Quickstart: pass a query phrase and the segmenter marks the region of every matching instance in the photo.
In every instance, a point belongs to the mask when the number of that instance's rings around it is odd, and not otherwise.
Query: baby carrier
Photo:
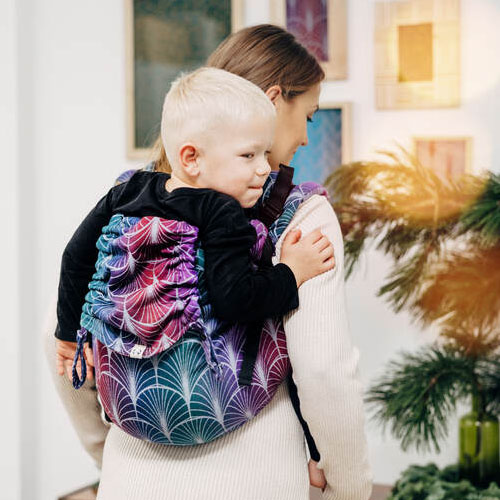
[[[183,221],[168,220],[157,217],[127,217],[115,213],[97,241],[98,259],[83,309],[73,369],[73,386],[78,389],[85,381],[86,369],[82,351],[89,332],[92,336],[96,383],[101,403],[110,420],[132,436],[158,443],[183,446],[207,443],[241,426],[261,411],[270,401],[290,370],[282,318],[271,318],[259,323],[237,324],[221,321],[214,317],[205,286],[203,249],[198,241],[198,228]],[[314,182],[292,185],[293,168],[281,166],[279,173],[272,173],[267,181],[259,204],[251,210],[251,224],[256,228],[257,240],[250,254],[255,267],[263,255],[272,256],[276,242],[293,217],[299,205],[314,194],[326,195],[325,189]],[[82,364],[82,378],[77,377],[76,364],[79,358]],[[127,180],[127,173],[120,176],[119,181]]]

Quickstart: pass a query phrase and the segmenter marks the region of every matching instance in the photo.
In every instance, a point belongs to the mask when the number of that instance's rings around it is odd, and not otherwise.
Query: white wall
[[[14,96],[18,61],[21,65],[19,88],[21,97],[17,111],[2,93],[1,136],[8,146],[1,157],[9,165],[18,165],[22,189],[2,203],[15,203],[18,195],[23,203],[17,217],[37,228],[34,234],[24,228],[18,248],[23,267],[15,259],[7,277],[15,278],[13,269],[19,267],[24,306],[26,299],[34,306],[20,316],[21,333],[18,348],[23,351],[22,408],[29,413],[21,420],[23,443],[15,447],[19,408],[8,415],[11,442],[18,457],[22,456],[24,481],[32,484],[23,491],[23,498],[31,500],[53,500],[55,496],[96,479],[99,474],[81,448],[54,391],[42,354],[39,329],[56,291],[60,256],[64,245],[79,222],[120,172],[135,165],[125,159],[125,89],[123,1],[27,0],[8,0],[0,9],[0,42],[6,53],[7,80],[1,83]],[[353,159],[365,159],[373,155],[375,150],[392,146],[395,140],[406,146],[412,134],[472,135],[474,139],[473,166],[499,171],[500,144],[493,138],[500,125],[500,91],[498,58],[494,52],[500,45],[500,2],[496,0],[462,0],[462,106],[456,109],[425,111],[375,111],[374,106],[373,64],[373,0],[349,0],[349,80],[325,83],[321,97],[325,101],[351,101],[353,105]],[[406,314],[394,315],[375,294],[388,270],[388,262],[377,253],[371,252],[364,257],[364,266],[346,286],[354,342],[361,350],[360,371],[366,386],[401,349],[412,349],[434,337],[432,332],[423,332],[411,325]],[[440,456],[400,452],[399,443],[370,423],[366,425],[376,482],[392,482],[408,463],[434,461],[444,465],[455,460],[457,452],[456,424]],[[246,1],[246,18],[249,23],[264,22],[268,13],[268,0]],[[21,121],[17,137],[8,136],[4,129],[9,116]],[[15,345],[7,363],[7,374],[15,371],[18,350]],[[7,388],[7,396],[15,401],[19,391],[14,383]],[[9,256],[16,255],[14,237],[10,246],[2,249]],[[16,185],[16,175],[12,171],[7,178],[8,185]],[[14,482],[11,499],[18,498],[19,483]],[[14,20],[15,4],[19,10],[18,32]],[[7,305],[11,312],[18,306],[15,300]]]
[[[497,51],[500,46],[500,2],[496,0],[461,0],[462,106],[454,109],[377,111],[375,107],[374,76],[374,2],[366,0],[349,0],[348,20],[349,80],[342,82],[328,82],[324,84],[320,99],[324,101],[352,101],[352,160],[363,160],[377,157],[376,151],[383,149],[394,149],[396,142],[407,148],[411,148],[411,136],[416,135],[469,135],[473,137],[472,163],[473,172],[485,169],[500,172],[500,142],[496,139],[500,126],[500,62]],[[361,350],[360,364],[361,376],[366,386],[383,373],[387,362],[396,358],[398,351],[413,350],[435,338],[436,332],[431,329],[424,331],[411,324],[409,315],[402,313],[396,316],[376,293],[390,270],[390,261],[378,252],[372,250],[364,254],[360,267],[347,284],[347,300],[353,341]],[[441,466],[455,462],[458,457],[458,418],[453,416],[450,420],[449,438],[441,444],[441,454],[430,453],[402,452],[398,441],[394,440],[388,430],[384,438],[380,427],[372,421],[368,422],[367,429],[375,482],[394,483],[400,472],[412,463],[426,464],[432,460]],[[467,405],[459,405],[458,416],[469,411]]]
[[[127,162],[125,155],[125,85],[123,0],[89,0],[85,2],[70,0],[33,0],[36,21],[33,60],[36,83],[34,90],[34,115],[37,186],[39,201],[36,214],[39,225],[45,229],[39,240],[40,264],[37,275],[39,303],[37,318],[42,322],[57,289],[60,257],[65,244],[80,221],[110,187],[118,174],[136,164]],[[39,439],[42,452],[38,454],[39,486],[37,499],[52,500],[58,495],[95,481],[98,477],[98,472],[92,461],[81,449],[79,442],[55,393],[40,347],[40,406]]]
[[[0,455],[0,478],[2,478],[2,493],[7,499],[17,500],[21,498],[21,484],[20,419],[19,346],[17,335],[19,328],[19,312],[18,259],[19,237],[18,227],[19,217],[18,163],[18,96],[16,87],[18,82],[17,47],[17,13],[15,0],[0,2],[0,65],[2,77],[0,81],[0,153],[3,164],[2,173],[2,186],[4,187],[0,203],[0,207],[3,218],[3,237],[0,249],[0,260],[3,264],[2,275],[2,288],[0,294],[2,325],[1,337],[2,345],[2,361],[0,365],[0,377],[6,390],[3,391],[4,401],[0,415],[0,426],[3,430],[2,451]]]

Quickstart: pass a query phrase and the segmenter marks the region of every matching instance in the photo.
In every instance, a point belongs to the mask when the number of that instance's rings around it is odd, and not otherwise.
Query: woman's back
[[[213,442],[193,447],[172,447],[154,444],[133,438],[113,425],[106,439],[99,495],[99,500],[212,499],[265,500],[308,500],[309,494],[306,453],[303,431],[297,419],[287,392],[286,384],[282,384],[268,406],[243,427]],[[351,345],[344,300],[343,244],[339,225],[331,207],[323,197],[314,196],[299,207],[288,229],[299,226],[304,235],[319,227],[333,243],[336,251],[336,269],[308,281],[300,290],[300,308],[285,318],[285,329],[291,362],[303,413],[321,454],[319,466],[324,468],[327,484],[323,499],[367,500],[371,493],[372,477],[364,428],[363,391],[357,372],[359,351]],[[55,375],[57,388],[77,428],[95,416],[95,410],[84,397],[80,401],[72,399],[72,387],[69,381]],[[95,423],[93,432],[81,432],[80,436],[88,450],[90,443],[84,441],[93,439],[102,429]],[[278,242],[275,259],[279,259],[281,244],[287,229]],[[49,363],[53,366],[52,354],[49,349]],[[82,389],[92,392],[87,383]]]
[[[178,447],[159,445],[136,439],[120,430],[117,426],[113,425],[108,434],[104,450],[103,467],[98,496],[98,500],[162,500],[171,499],[194,500],[219,500],[223,499],[254,500],[307,500],[309,490],[309,482],[303,432],[287,393],[286,383],[282,383],[270,404],[255,417],[242,427],[213,442],[198,446]]]

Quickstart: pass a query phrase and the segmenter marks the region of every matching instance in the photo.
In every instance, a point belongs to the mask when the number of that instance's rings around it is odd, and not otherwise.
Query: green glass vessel
[[[475,487],[486,488],[493,481],[500,484],[499,441],[499,424],[498,417],[485,413],[482,408],[480,395],[472,395],[472,412],[462,416],[459,422],[459,471],[460,479],[468,479]]]

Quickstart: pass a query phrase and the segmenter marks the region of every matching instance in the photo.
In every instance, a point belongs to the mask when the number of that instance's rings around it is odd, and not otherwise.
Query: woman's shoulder
[[[283,239],[289,229],[300,228],[304,235],[318,228],[328,237],[333,244],[337,252],[343,251],[343,238],[339,221],[335,212],[329,200],[325,195],[315,194],[299,205],[286,231],[281,235],[280,239]]]
[[[294,219],[294,222],[309,220],[323,223],[336,222],[338,225],[338,219],[331,204],[326,196],[318,194],[314,194],[298,206]]]

